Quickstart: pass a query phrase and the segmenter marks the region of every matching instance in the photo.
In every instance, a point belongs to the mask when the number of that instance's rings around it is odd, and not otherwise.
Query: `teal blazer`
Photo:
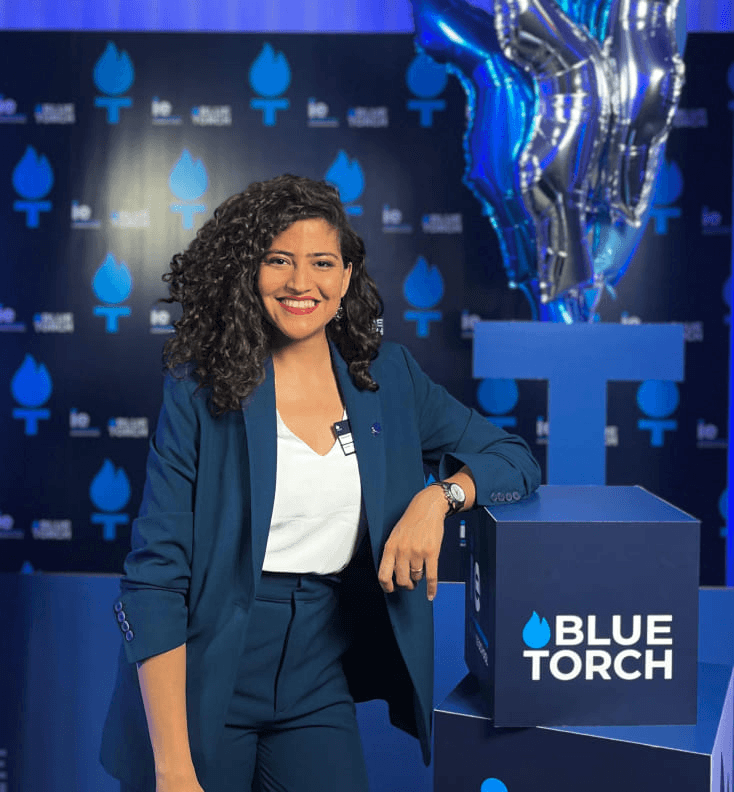
[[[114,616],[123,636],[117,683],[103,733],[101,760],[108,772],[138,790],[155,789],[154,762],[134,663],[186,643],[188,728],[193,759],[202,786],[223,726],[265,553],[275,491],[277,434],[273,369],[269,361],[264,381],[239,410],[213,419],[207,408],[207,393],[190,376],[165,378],[163,405],[147,461],[147,476],[140,512],[132,527],[132,549],[126,560]],[[345,618],[351,622],[354,641],[343,662],[355,701],[382,698],[388,701],[391,722],[420,739],[425,763],[429,763],[433,680],[433,613],[422,581],[417,590],[383,594],[375,577],[384,543],[414,495],[425,486],[423,462],[438,468],[442,479],[467,464],[476,480],[478,505],[527,496],[540,484],[540,470],[524,441],[499,429],[475,411],[464,406],[426,376],[405,348],[385,341],[370,369],[379,391],[357,390],[337,349],[332,346],[332,359],[351,425],[361,478],[363,505],[369,530],[359,553],[344,575],[342,587]]]

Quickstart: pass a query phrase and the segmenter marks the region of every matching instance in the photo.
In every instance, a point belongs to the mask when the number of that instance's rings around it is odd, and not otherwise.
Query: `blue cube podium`
[[[480,692],[476,677],[468,675],[434,711],[434,792],[615,792],[732,792],[734,788],[732,768],[734,701],[734,667],[701,662],[698,666],[697,725],[672,726],[496,728],[488,711],[488,703]]]
[[[467,525],[467,560],[465,660],[470,671],[478,678],[495,726],[689,724],[696,722],[697,640],[700,524],[697,520],[638,486],[541,486],[537,493],[521,501],[499,503],[473,514]]]

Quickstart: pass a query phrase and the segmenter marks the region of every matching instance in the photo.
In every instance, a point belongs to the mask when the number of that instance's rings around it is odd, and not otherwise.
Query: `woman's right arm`
[[[137,663],[139,681],[155,762],[157,792],[201,792],[193,765],[188,735],[186,707],[186,652],[189,588],[192,561],[194,484],[196,476],[201,428],[193,395],[194,383],[174,379],[170,374],[165,381],[163,403],[155,435],[151,439],[143,500],[138,518],[133,523],[132,548],[126,559],[119,600],[115,607],[118,621],[123,618],[126,631],[124,643],[128,661]]]
[[[163,653],[149,658],[138,665],[138,674],[155,761],[157,792],[201,792],[192,761],[188,736],[185,693],[186,673],[186,646],[182,645]]]

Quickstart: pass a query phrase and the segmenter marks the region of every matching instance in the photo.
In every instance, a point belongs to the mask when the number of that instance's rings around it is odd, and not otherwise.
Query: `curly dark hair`
[[[256,285],[260,264],[273,239],[298,220],[322,218],[338,231],[343,262],[352,264],[351,281],[342,302],[343,315],[327,324],[327,335],[337,346],[348,365],[350,375],[357,388],[376,391],[379,387],[369,373],[370,362],[375,358],[382,338],[375,321],[383,314],[383,304],[374,282],[365,269],[365,245],[349,224],[337,190],[325,182],[287,174],[267,181],[252,183],[246,190],[227,199],[218,207],[184,252],[175,255],[163,280],[168,283],[170,296],[163,302],[182,304],[182,317],[175,322],[175,334],[167,340],[163,352],[164,368],[176,374],[185,363],[201,387],[209,388],[209,408],[213,415],[240,409],[240,400],[247,398],[265,378],[265,361],[271,352],[272,332]]]

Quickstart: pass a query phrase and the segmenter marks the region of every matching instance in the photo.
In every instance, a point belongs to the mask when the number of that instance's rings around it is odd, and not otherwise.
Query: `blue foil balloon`
[[[516,164],[531,129],[535,105],[531,79],[503,56],[499,48],[492,16],[460,0],[412,0],[418,48],[438,62],[446,64],[449,71],[458,77],[467,95],[467,125],[464,141],[466,167],[463,180],[479,201],[498,235],[505,270],[511,286],[523,284],[536,276],[536,257],[533,224],[524,206],[516,175]]]

